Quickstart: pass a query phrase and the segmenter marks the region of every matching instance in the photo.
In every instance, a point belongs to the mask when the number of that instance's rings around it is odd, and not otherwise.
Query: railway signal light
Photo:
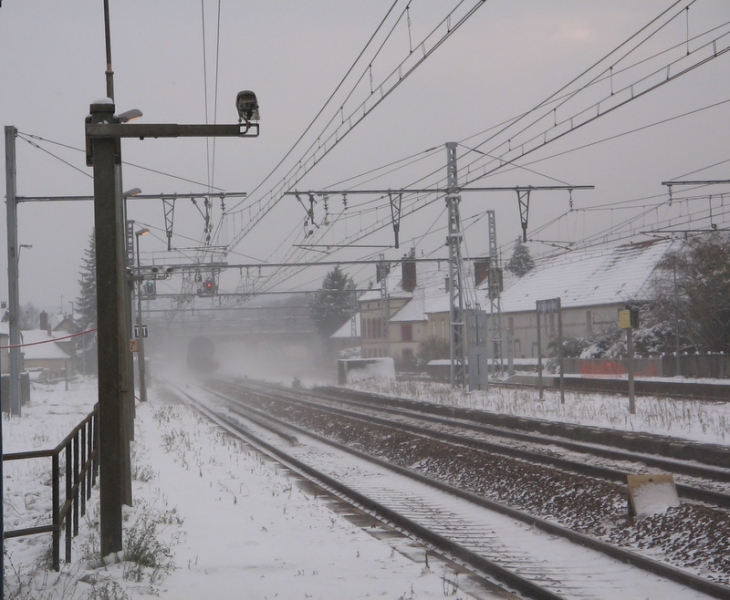
[[[201,287],[199,288],[198,293],[199,296],[214,296],[216,293],[216,286],[214,278],[208,276],[203,282]]]
[[[141,296],[149,300],[152,300],[156,298],[156,282],[152,280],[144,281],[141,287]]]

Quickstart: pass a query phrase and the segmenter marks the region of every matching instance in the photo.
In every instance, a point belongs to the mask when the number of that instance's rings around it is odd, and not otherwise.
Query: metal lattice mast
[[[388,290],[387,285],[388,267],[384,260],[384,254],[379,254],[380,261],[379,265],[380,275],[380,286],[381,298],[380,302],[381,314],[381,335],[384,345],[383,356],[387,357],[390,356],[389,349],[389,313]]]
[[[488,211],[489,245],[489,281],[488,285],[489,289],[490,309],[490,337],[493,342],[492,347],[494,372],[498,363],[501,369],[503,365],[502,331],[501,312],[501,285],[497,263],[498,261],[498,250],[496,232],[496,223],[495,210]]]
[[[458,185],[456,151],[457,146],[456,142],[450,142],[446,144],[447,156],[447,191],[446,202],[448,213],[448,229],[447,244],[449,248],[449,285],[450,307],[450,335],[451,383],[452,387],[464,386],[466,382],[466,363],[465,359],[463,299],[461,244],[462,237],[459,213],[459,205],[461,198],[458,192]]]
[[[358,305],[357,300],[357,293],[353,291],[351,294],[350,303],[351,301],[351,308],[350,331],[352,340],[354,340],[358,337],[357,332],[357,320],[359,317]]]

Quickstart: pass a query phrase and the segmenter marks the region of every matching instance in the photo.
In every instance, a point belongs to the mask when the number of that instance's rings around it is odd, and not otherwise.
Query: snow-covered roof
[[[401,273],[399,268],[391,270],[386,279],[388,295],[389,298],[411,298],[412,294],[403,290],[401,283]],[[363,293],[358,299],[359,302],[368,301],[379,301],[381,296],[380,283],[378,283],[373,289]]]
[[[330,336],[330,339],[352,339],[352,319],[348,319],[335,333]],[[355,320],[356,332],[355,337],[360,337],[361,333],[360,326],[360,313],[358,312],[355,316]]]
[[[538,266],[521,278],[505,277],[505,283],[510,284],[501,295],[502,312],[535,311],[535,301],[560,297],[563,308],[620,304],[630,299],[639,299],[645,296],[649,281],[658,263],[672,245],[672,241],[659,240],[602,249],[564,254]],[[390,322],[413,322],[426,320],[428,314],[449,312],[450,298],[444,284],[448,271],[445,260],[442,266],[437,263],[417,263],[417,285],[412,293],[403,291],[400,268],[392,270],[388,277],[389,298],[411,298],[392,318]],[[466,284],[465,304],[473,306],[476,302],[483,308],[490,306],[486,280],[476,291]],[[375,289],[362,295],[359,301],[380,300],[380,289]],[[469,284],[473,275],[464,273],[464,278]]]
[[[534,311],[537,301],[560,297],[562,307],[596,306],[619,303],[644,297],[648,290],[648,283],[659,261],[672,246],[672,242],[661,240],[625,245],[612,248],[564,255],[532,270],[501,294],[501,305],[504,312]],[[486,297],[482,300],[482,306],[489,305]],[[486,290],[481,291],[486,296]]]
[[[48,322],[54,331],[60,330],[61,327],[67,328],[69,327],[74,328],[74,323],[71,317],[67,315],[59,313],[48,315]]]
[[[417,274],[416,287],[412,294],[412,299],[390,318],[390,322],[408,322],[423,321],[427,319],[427,314],[433,302],[439,300],[445,293],[445,279],[448,274],[447,261],[442,264],[436,263],[417,263]]]
[[[26,360],[46,360],[50,359],[59,360],[67,360],[71,357],[57,345],[53,339],[61,336],[54,335],[49,336],[47,331],[38,329],[21,331],[21,342],[23,346],[20,351],[24,353]]]

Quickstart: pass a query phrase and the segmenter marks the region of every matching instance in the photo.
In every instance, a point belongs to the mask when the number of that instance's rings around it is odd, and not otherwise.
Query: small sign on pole
[[[147,338],[148,336],[148,330],[147,325],[134,325],[134,334],[135,338],[141,338],[139,337]]]
[[[561,297],[536,301],[537,325],[538,353],[538,369],[539,375],[538,379],[539,387],[539,396],[542,401],[543,397],[542,360],[541,347],[540,322],[540,315],[558,314],[558,345],[559,375],[561,404],[565,403],[564,386],[563,347],[562,334],[562,324]]]
[[[138,349],[139,343],[138,339],[131,339],[130,342],[130,351],[133,352],[138,352]]]
[[[627,353],[628,375],[628,389],[630,413],[634,415],[636,411],[635,402],[633,356],[633,329],[639,328],[639,310],[635,308],[627,308],[624,310],[620,310],[618,315],[619,317],[619,328],[627,331]]]
[[[619,311],[619,329],[635,329],[639,327],[639,313],[638,309],[627,309]]]

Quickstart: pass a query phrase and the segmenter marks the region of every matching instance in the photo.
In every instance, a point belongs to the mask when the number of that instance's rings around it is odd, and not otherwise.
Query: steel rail
[[[349,447],[303,428],[277,419],[266,413],[247,406],[247,410],[252,410],[260,418],[266,419],[343,451],[410,478],[457,497],[467,500],[485,508],[521,521],[553,535],[559,536],[572,542],[599,552],[607,556],[714,597],[723,599],[730,597],[730,588],[684,571],[675,567],[615,546],[581,533],[455,487]],[[233,401],[229,396],[227,401]]]
[[[621,483],[626,482],[626,471],[594,465],[528,450],[504,445],[422,427],[330,406],[325,407],[315,403],[315,408],[332,412],[348,418],[353,418],[435,439],[492,453],[555,467],[572,472]],[[704,468],[696,465],[664,460],[642,455],[608,449],[603,449],[573,442],[566,442],[543,436],[524,434],[509,436],[523,441],[545,445],[561,446],[572,451],[625,461],[640,462],[668,470],[714,480],[730,481],[730,471]],[[459,422],[442,417],[405,413],[401,410],[378,406],[379,411],[394,413],[407,418],[418,419],[457,428],[466,428],[484,434],[505,437],[508,432],[492,427]],[[724,508],[730,508],[730,495],[677,482],[676,489],[681,498],[712,504]],[[308,401],[290,397],[287,401],[312,406]],[[341,398],[325,397],[324,399],[342,402]]]
[[[405,398],[380,395],[366,392],[330,387],[314,388],[327,391],[337,390],[353,399],[384,406],[405,408],[434,415],[447,416],[483,424],[521,431],[538,431],[545,435],[552,435],[576,441],[656,455],[666,458],[697,462],[711,467],[730,468],[730,448],[717,444],[706,444],[667,436],[618,430],[511,415],[500,414],[479,410],[416,401]]]
[[[231,420],[211,410],[185,391],[175,388],[178,394],[184,396],[191,405],[209,419],[233,435],[242,439],[257,449],[286,466],[300,476],[316,484],[335,496],[344,500],[359,510],[368,513],[384,524],[424,543],[448,559],[460,561],[467,564],[472,568],[488,576],[485,580],[493,585],[495,581],[512,588],[512,590],[536,600],[564,600],[562,597],[515,573],[412,521],[333,478],[282,451]],[[264,414],[259,414],[257,419],[275,421]],[[373,459],[363,454],[360,458]],[[384,466],[390,466],[383,462]],[[331,441],[326,442],[333,445]]]
[[[474,415],[489,414],[468,409],[465,415],[432,415],[427,412],[429,407],[441,406],[418,402],[415,407],[403,408],[384,405],[380,396],[372,395],[378,401],[376,407],[364,400],[355,400],[347,397],[351,391],[338,388],[326,388],[326,393],[303,390],[297,392],[313,398],[349,404],[451,427],[467,429],[483,434],[543,445],[559,446],[568,450],[608,459],[642,463],[672,472],[724,483],[730,482],[730,470],[713,466],[706,466],[671,458],[658,457],[637,451],[619,449],[603,446],[594,441],[584,443],[537,433],[525,433],[511,430],[504,426],[495,426],[471,419]],[[441,436],[446,440],[487,450],[545,464],[553,464],[561,468],[589,475],[620,481],[624,481],[626,473],[615,469],[595,466],[505,446],[425,429],[414,428],[399,422],[397,426],[402,429],[411,428],[414,432],[424,435]],[[715,504],[724,507],[730,507],[730,495],[678,483],[678,490],[684,498]],[[287,391],[267,384],[246,382],[247,386],[256,385],[266,389]],[[360,413],[348,413],[343,410],[342,415],[358,418],[366,418]],[[568,426],[569,432],[575,432],[581,426],[572,424]],[[388,420],[380,420],[378,425],[393,426]],[[543,426],[545,421],[537,420],[533,422]],[[632,434],[631,442],[636,443],[636,434]],[[301,398],[294,398],[293,402],[302,402]],[[516,417],[522,423],[525,419]],[[455,407],[447,407],[450,411]]]

